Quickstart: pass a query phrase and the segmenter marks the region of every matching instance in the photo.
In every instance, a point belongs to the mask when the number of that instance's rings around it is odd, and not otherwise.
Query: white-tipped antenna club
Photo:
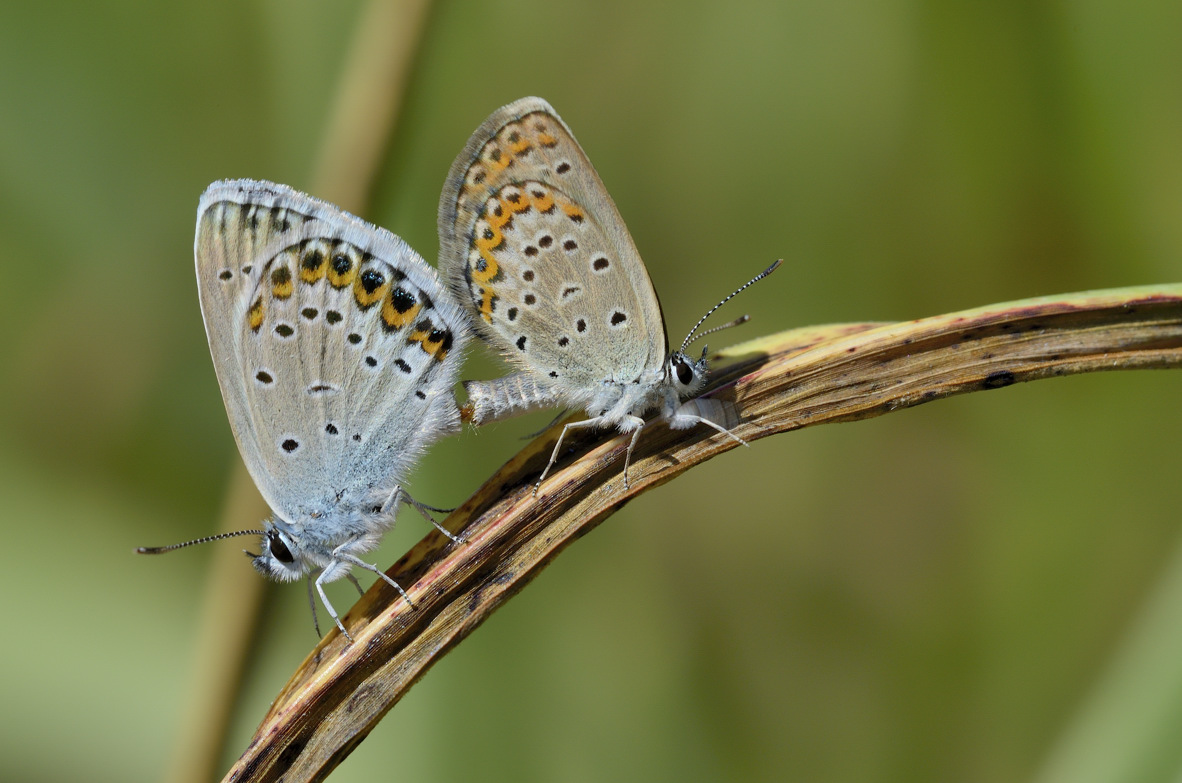
[[[240,530],[242,531],[229,532],[210,536],[172,545],[159,547],[137,547],[135,551],[140,554],[159,554],[194,545],[216,541],[228,538],[246,535],[264,535],[264,530]]]
[[[679,350],[683,352],[694,341],[712,333],[743,323],[750,318],[746,315],[720,326],[713,328],[695,336],[695,333],[705,320],[723,305],[750,286],[771,274],[783,263],[783,259],[776,259],[769,267],[727,296],[703,315],[690,331]]]

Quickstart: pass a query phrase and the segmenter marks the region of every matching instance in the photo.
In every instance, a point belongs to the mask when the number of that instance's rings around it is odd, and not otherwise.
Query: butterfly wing
[[[271,509],[291,524],[343,504],[368,502],[402,480],[422,451],[439,436],[459,428],[459,420],[452,392],[466,335],[466,316],[450,299],[434,271],[398,237],[325,203],[281,185],[247,180],[215,182],[200,199],[195,246],[196,266],[202,311],[216,371],[234,434],[248,469]]]
[[[548,103],[538,98],[524,98],[493,113],[473,134],[448,173],[439,208],[440,268],[461,304],[469,309],[483,337],[567,404],[578,404],[605,380],[629,382],[664,363],[668,344],[659,302],[645,268],[620,215],[589,160],[571,132]]]

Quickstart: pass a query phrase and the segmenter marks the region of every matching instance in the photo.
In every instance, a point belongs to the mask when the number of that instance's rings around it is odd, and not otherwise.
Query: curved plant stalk
[[[340,77],[309,191],[358,214],[364,214],[372,180],[396,123],[410,68],[426,23],[431,0],[373,0],[361,9],[349,53]],[[218,770],[232,711],[261,610],[265,581],[241,565],[242,556],[234,547],[218,547],[204,593],[201,625],[189,700],[181,720],[182,728],[165,777],[171,783],[186,783],[211,780]],[[255,526],[270,513],[241,462],[236,463],[218,529],[223,532]]]
[[[455,546],[433,531],[387,572],[407,589],[416,606],[410,607],[379,579],[344,619],[356,641],[349,646],[338,632],[331,632],[305,660],[276,699],[250,745],[225,780],[320,780],[342,760],[425,671],[536,575],[564,548],[634,497],[737,445],[705,427],[676,431],[655,425],[639,440],[626,489],[620,475],[628,436],[587,433],[568,438],[569,444],[535,498],[531,493],[560,429],[554,426],[502,467],[444,524],[468,540]],[[717,354],[714,363],[724,362],[707,394],[734,403],[743,420],[735,432],[748,441],[816,424],[863,419],[963,392],[997,389],[1018,382],[1091,371],[1182,366],[1182,284],[1086,293],[1022,301],[897,324],[854,324],[798,329],[748,342]]]
[[[425,31],[431,5],[431,0],[371,0],[361,11],[332,105],[329,109],[328,122],[310,182],[311,194],[361,216],[365,214],[375,176],[397,124],[415,56]]]
[[[1177,740],[1177,718],[1182,682],[1182,624],[1178,623],[1182,607],[1182,546],[1175,549],[1157,582],[1139,608],[1117,646],[1093,682],[1083,701],[1067,722],[1057,740],[1052,743],[1037,773],[1030,778],[1035,783],[1106,783],[1110,781],[1182,779],[1182,753]]]

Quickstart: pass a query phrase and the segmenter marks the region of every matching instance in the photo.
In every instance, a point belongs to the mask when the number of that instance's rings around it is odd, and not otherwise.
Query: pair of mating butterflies
[[[274,515],[261,530],[233,533],[262,535],[262,553],[251,556],[258,571],[285,582],[307,576],[338,627],[348,636],[322,587],[359,567],[373,571],[407,596],[393,580],[358,556],[376,547],[402,501],[428,511],[405,493],[400,483],[430,443],[460,428],[461,417],[478,424],[545,407],[584,408],[590,417],[562,429],[613,427],[631,433],[623,479],[646,412],[654,410],[675,429],[705,424],[743,444],[714,418],[729,423],[707,400],[692,400],[706,381],[705,351],[696,361],[683,353],[701,322],[672,354],[655,290],[615,205],[567,126],[544,100],[526,97],[495,112],[476,130],[448,172],[439,209],[440,269],[448,285],[403,240],[336,207],[283,186],[244,179],[210,185],[199,201],[195,253],[202,312],[221,390],[243,460]],[[519,370],[494,382],[465,382],[468,398],[463,417],[452,394],[471,324]],[[558,457],[561,435],[538,485]]]

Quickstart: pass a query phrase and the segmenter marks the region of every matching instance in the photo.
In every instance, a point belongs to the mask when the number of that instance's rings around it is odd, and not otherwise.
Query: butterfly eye
[[[684,386],[688,386],[692,383],[694,376],[693,371],[689,363],[682,357],[678,356],[673,359],[674,368],[679,382]]]
[[[282,540],[278,532],[274,530],[267,532],[270,553],[279,561],[283,563],[290,564],[294,562],[294,557],[290,550]]]

